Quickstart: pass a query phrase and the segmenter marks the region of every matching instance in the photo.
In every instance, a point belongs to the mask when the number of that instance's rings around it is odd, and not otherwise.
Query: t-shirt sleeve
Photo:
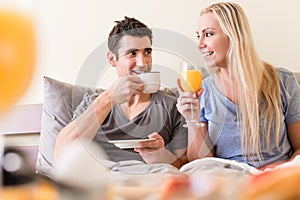
[[[168,149],[171,151],[182,149],[186,149],[188,144],[188,132],[187,128],[183,127],[183,125],[185,122],[184,118],[182,116],[178,111],[176,107],[176,103],[177,102],[173,103],[169,112],[169,115],[171,119],[170,123],[170,126],[172,134],[172,138],[170,142],[167,146],[167,150]]]
[[[74,111],[72,119],[72,121],[82,114],[88,107],[88,106],[92,104],[92,103],[96,98],[99,94],[97,93],[91,95],[87,94],[84,95],[82,100]]]
[[[282,81],[281,86],[281,90],[283,110],[285,118],[286,123],[289,124],[293,123],[297,121],[300,121],[300,87],[295,77],[292,73],[286,73],[285,76]]]
[[[187,136],[188,136],[187,128],[183,127],[184,121],[181,116],[179,112],[177,114],[176,112],[175,125],[173,129],[173,133],[174,135],[171,142],[174,150],[183,149],[187,148],[188,143],[187,139],[188,140]]]
[[[204,93],[201,95],[200,100],[200,121],[203,122],[208,122],[208,121],[205,117],[205,108],[206,106],[205,107],[206,101],[205,101],[206,99],[207,94],[208,96],[207,90],[208,92],[208,88],[207,88],[205,83],[203,83]]]

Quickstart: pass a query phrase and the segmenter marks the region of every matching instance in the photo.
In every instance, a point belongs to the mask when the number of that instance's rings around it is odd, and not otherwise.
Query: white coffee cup
[[[144,93],[156,93],[160,88],[160,72],[156,71],[152,71],[154,72],[148,72],[142,73],[138,75],[143,82],[144,89]]]

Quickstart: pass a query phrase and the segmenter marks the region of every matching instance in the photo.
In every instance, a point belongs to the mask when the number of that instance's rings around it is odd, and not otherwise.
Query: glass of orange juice
[[[23,13],[13,9],[8,9],[0,8],[0,97],[1,95],[0,104],[0,116],[10,108],[24,93],[30,81],[33,74],[35,58],[35,43],[34,24],[29,14]]]
[[[187,92],[196,92],[200,90],[202,83],[202,75],[201,71],[191,64],[186,62],[182,62],[180,70],[180,83],[183,90]],[[193,103],[190,104],[191,114],[191,119],[189,119],[189,124],[202,127],[204,126],[204,124],[199,122],[195,117],[194,114],[194,109]],[[187,123],[183,126],[187,127]],[[195,109],[199,109],[201,108],[197,108]]]
[[[17,101],[23,94],[31,79],[33,73],[35,53],[34,26],[30,16],[24,13],[19,12],[13,9],[5,8],[0,7],[0,98],[0,127],[2,124],[2,117]],[[0,132],[0,166],[2,162],[2,156],[4,152],[5,138]],[[0,167],[0,180],[4,179],[5,174],[2,173],[2,167]],[[0,191],[2,186],[0,182]]]

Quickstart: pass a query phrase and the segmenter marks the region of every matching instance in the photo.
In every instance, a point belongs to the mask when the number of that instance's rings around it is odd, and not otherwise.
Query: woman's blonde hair
[[[241,143],[243,148],[250,160],[254,161],[251,155],[256,154],[261,162],[262,158],[261,151],[261,138],[267,142],[267,147],[270,151],[270,140],[271,128],[275,123],[276,143],[278,150],[279,148],[280,111],[280,85],[278,76],[274,67],[261,60],[257,54],[255,49],[249,24],[246,14],[240,6],[235,3],[229,2],[222,2],[211,5],[201,11],[201,15],[205,13],[212,12],[217,19],[223,31],[228,37],[230,41],[230,45],[227,54],[227,64],[231,79],[237,83],[238,99],[238,118],[241,122]],[[260,130],[260,117],[265,119]]]

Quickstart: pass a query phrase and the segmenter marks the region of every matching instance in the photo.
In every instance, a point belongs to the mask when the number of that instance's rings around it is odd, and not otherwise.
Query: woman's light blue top
[[[300,121],[300,88],[292,72],[282,68],[278,68],[277,71],[280,79],[280,83],[282,106],[280,125],[280,133],[279,144],[280,150],[277,149],[276,143],[275,128],[271,129],[270,144],[270,149],[267,148],[266,142],[262,131],[260,143],[261,154],[264,160],[259,162],[258,158],[254,153],[252,159],[257,162],[251,162],[249,157],[244,158],[244,154],[242,150],[240,137],[241,133],[237,120],[237,110],[239,108],[218,90],[214,82],[214,77],[212,74],[204,80],[202,86],[205,90],[200,101],[201,108],[200,117],[201,121],[208,123],[208,132],[211,140],[214,145],[216,154],[217,157],[234,160],[241,162],[245,162],[256,167],[261,167],[276,161],[285,160],[291,156],[292,152],[292,148],[289,141],[287,133],[286,124],[290,124],[295,122]],[[263,127],[263,118],[260,121],[260,126]]]

